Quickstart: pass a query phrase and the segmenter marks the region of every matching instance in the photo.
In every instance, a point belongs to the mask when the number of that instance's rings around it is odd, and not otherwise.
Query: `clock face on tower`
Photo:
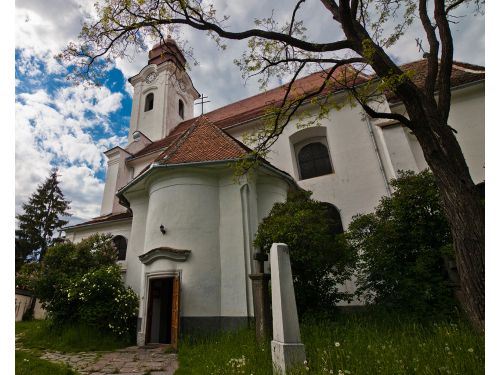
[[[184,81],[183,80],[179,80],[178,83],[179,87],[181,91],[185,91],[186,89],[186,85]]]
[[[155,72],[151,72],[153,73],[148,74],[146,78],[146,82],[150,84],[151,83],[157,78],[157,73]]]

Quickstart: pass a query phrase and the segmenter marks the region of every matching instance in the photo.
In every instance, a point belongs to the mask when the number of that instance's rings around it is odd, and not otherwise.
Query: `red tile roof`
[[[237,159],[242,157],[252,150],[239,142],[209,121],[205,116],[199,117],[181,134],[154,160],[161,164],[179,164],[208,161],[229,160]]]
[[[218,127],[224,129],[258,117],[264,115],[267,108],[283,99],[287,86],[283,85],[279,87],[233,103],[210,112],[205,115],[208,120]],[[484,67],[460,62],[454,62],[452,74],[452,88],[467,83],[483,80],[485,76]],[[181,123],[166,137],[150,144],[133,156],[138,157],[156,151],[165,149],[170,145],[198,119],[194,118]],[[316,89],[323,83],[326,73],[322,71],[296,80],[294,86],[299,93],[308,93]],[[413,70],[415,74],[412,79],[419,87],[423,87],[425,80],[427,59],[417,61],[400,66],[404,71]],[[336,82],[327,90],[339,91],[344,88],[340,83]],[[374,77],[358,76],[355,84],[360,84]],[[335,77],[340,81],[349,68],[336,72]],[[387,93],[387,99],[392,102],[398,101],[397,97],[392,93]]]
[[[65,229],[70,229],[88,225],[93,224],[98,224],[110,222],[120,220],[124,220],[130,218],[132,218],[132,213],[128,211],[127,212],[121,213],[113,213],[93,218],[91,220],[78,224],[64,228]]]
[[[281,86],[220,108],[206,114],[207,118],[219,127],[223,128],[237,124],[257,117],[265,114],[265,110],[272,105],[279,105],[283,99],[288,88],[288,83]],[[321,94],[343,90],[345,86],[341,83],[345,81],[348,85],[353,84],[360,84],[367,81],[367,77],[363,75],[353,76],[353,69],[349,66],[345,66],[336,70],[329,81],[329,87],[321,92]],[[298,79],[294,82],[293,89],[298,95],[302,95],[312,93],[320,88],[327,76],[328,71],[320,71]]]
[[[481,66],[459,62],[454,62],[451,77],[451,86],[456,87],[468,83],[479,81],[485,79],[485,68]],[[427,59],[423,59],[417,61],[401,65],[400,67],[404,72],[411,71],[415,73],[411,79],[419,88],[424,89],[427,70]],[[400,100],[398,98],[393,92],[388,92],[386,95],[388,102],[396,102]]]

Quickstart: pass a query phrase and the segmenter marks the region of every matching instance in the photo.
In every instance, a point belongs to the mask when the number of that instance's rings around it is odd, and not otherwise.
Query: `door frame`
[[[161,271],[145,273],[144,303],[143,316],[144,340],[144,344],[147,345],[147,340],[151,322],[149,318],[150,290],[150,284],[151,280],[157,279],[170,278],[178,278],[179,282],[179,299],[180,299],[182,280],[182,270],[170,270],[168,271]],[[180,300],[179,305],[178,314],[180,319]],[[176,343],[170,343],[174,344],[176,350]],[[177,331],[177,338],[179,334]],[[178,329],[180,328],[178,324]],[[174,291],[171,293],[174,294]]]

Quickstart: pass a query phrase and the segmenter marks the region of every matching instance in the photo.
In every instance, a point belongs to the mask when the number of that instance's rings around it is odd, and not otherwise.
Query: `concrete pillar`
[[[277,374],[285,374],[294,367],[302,365],[306,358],[304,345],[301,342],[297,311],[292,278],[289,250],[286,244],[278,243],[274,243],[271,248],[270,256],[271,272],[272,298],[273,338],[271,345],[274,372]]]

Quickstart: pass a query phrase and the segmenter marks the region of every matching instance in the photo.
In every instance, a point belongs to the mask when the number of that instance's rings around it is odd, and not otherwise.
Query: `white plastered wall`
[[[218,183],[217,179],[209,175],[178,172],[167,173],[162,177],[158,177],[148,186],[149,206],[145,226],[145,233],[144,252],[164,246],[180,249],[192,250],[188,261],[175,264],[182,269],[182,297],[181,316],[220,316],[220,286],[219,229],[219,204]],[[175,262],[166,261],[166,265],[156,261],[146,267],[146,272],[157,272],[167,266],[173,266]],[[165,226],[166,234],[161,234],[160,225]]]
[[[297,128],[297,122],[293,121],[285,128],[284,132],[273,146],[267,158],[273,165],[287,172],[297,180],[299,186],[307,190],[313,191],[313,198],[334,204],[339,210],[344,228],[349,224],[354,214],[371,212],[381,197],[387,194],[386,182],[379,163],[377,157],[366,119],[360,107],[345,106],[339,111],[332,110],[327,118],[321,121],[319,125],[326,129],[326,138],[328,145],[334,173],[300,181],[295,160],[294,141],[293,135],[304,130]],[[227,131],[243,142],[243,134],[251,129],[234,128]],[[315,129],[311,126],[311,138],[317,137]],[[257,122],[252,126],[258,126],[261,122]],[[298,143],[303,143],[303,136]]]
[[[451,108],[448,122],[451,127],[457,131],[455,135],[461,147],[474,183],[484,182],[485,174],[485,122],[484,81],[468,86],[452,90]],[[385,138],[387,150],[392,157],[390,161],[395,171],[398,165],[406,166],[411,169],[420,171],[428,167],[419,144],[414,135],[407,129],[399,125],[393,125],[382,129],[384,135],[396,132],[404,134],[405,138],[400,136],[400,142],[396,143],[390,136]],[[392,111],[398,113],[403,113],[404,109],[401,105],[394,105]]]
[[[66,238],[72,242],[77,243],[95,233],[106,234],[110,233],[114,236],[120,235],[124,236],[129,241],[131,230],[131,219],[121,221],[99,224],[66,230]],[[127,251],[127,258],[129,257],[128,250]]]
[[[130,121],[130,128],[128,138],[129,143],[133,141],[132,135],[136,131],[140,131],[151,140],[154,141],[164,138],[176,125],[183,121],[193,117],[194,109],[194,101],[199,95],[192,85],[190,78],[185,71],[178,69],[172,62],[167,62],[158,66],[155,64],[148,65],[136,76],[131,79],[134,90],[132,109]],[[146,96],[150,93],[153,93],[154,97],[153,109],[148,111],[144,110]],[[184,103],[184,118],[179,117],[178,104],[180,98]],[[158,75],[156,79],[149,84],[145,80],[149,74],[154,72]],[[182,82],[181,87],[177,82]]]
[[[119,189],[127,184],[132,177],[130,169],[126,165],[126,158],[130,156],[129,153],[119,147],[114,148],[114,149],[107,151],[106,155],[108,158],[105,186],[103,196],[100,215],[105,215],[113,213],[121,213],[126,211],[126,207],[121,206],[115,194]]]
[[[145,328],[146,290],[147,277],[177,273],[181,274],[181,317],[210,317],[217,316],[232,317],[253,316],[253,304],[250,281],[247,276],[252,270],[253,241],[260,219],[268,213],[275,202],[285,200],[289,185],[282,180],[265,173],[235,181],[230,168],[223,167],[214,170],[194,168],[173,169],[160,169],[153,171],[140,183],[125,193],[134,214],[129,249],[131,256],[128,266],[127,282],[141,297],[139,316],[143,318],[142,332]],[[145,266],[140,262],[138,256],[158,247],[168,247],[192,251],[186,262],[159,259]],[[165,235],[160,232],[160,224],[167,230]]]

